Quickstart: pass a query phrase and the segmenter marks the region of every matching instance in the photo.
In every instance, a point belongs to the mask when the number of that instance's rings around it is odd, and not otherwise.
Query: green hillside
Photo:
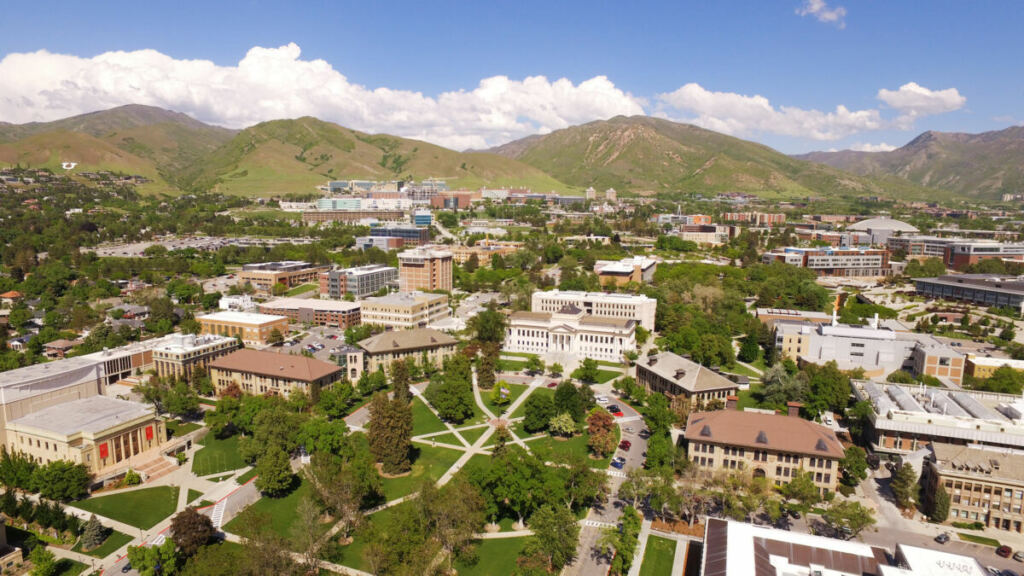
[[[569,184],[602,190],[609,187],[625,191],[663,193],[690,193],[747,192],[769,197],[864,195],[927,197],[935,192],[896,178],[881,180],[859,177],[824,166],[791,158],[768,147],[692,126],[655,118],[639,117],[617,117],[560,130],[546,135],[513,142],[490,151],[521,160]]]

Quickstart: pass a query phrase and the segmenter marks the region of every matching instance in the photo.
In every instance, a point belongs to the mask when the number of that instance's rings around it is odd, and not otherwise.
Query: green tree
[[[57,560],[54,554],[48,550],[43,546],[35,546],[29,554],[29,560],[33,566],[30,572],[31,576],[54,576],[57,572]]]
[[[756,333],[750,333],[742,341],[738,356],[739,360],[746,362],[753,362],[757,360],[760,352],[760,346],[758,336]]]
[[[669,434],[671,428],[675,420],[675,416],[672,412],[667,399],[663,394],[651,394],[647,401],[648,405],[644,414],[644,419],[652,436]]]
[[[559,506],[543,506],[530,516],[529,525],[534,534],[524,548],[520,558],[534,556],[543,559],[549,570],[555,572],[559,571],[575,557],[580,528],[575,518],[567,508]]]
[[[87,522],[81,537],[83,550],[91,550],[101,545],[107,537],[107,531],[93,513]]]
[[[538,356],[531,356],[527,359],[526,366],[526,371],[533,373],[543,373],[545,368],[544,363]]]
[[[275,327],[270,332],[267,337],[267,344],[274,346],[278,346],[284,343],[284,336],[279,329]]]
[[[489,303],[486,308],[470,319],[467,326],[475,336],[476,340],[480,342],[485,342],[500,343],[504,341],[505,335],[505,315],[499,312],[493,303]]]
[[[507,384],[508,383],[502,382],[493,387],[490,393],[490,400],[492,404],[500,407],[507,406],[511,400],[511,394]]]
[[[282,495],[292,487],[294,476],[292,472],[288,455],[284,450],[279,447],[274,446],[264,452],[256,461],[256,471],[258,475],[254,484],[262,493],[272,496]]]
[[[389,474],[395,474],[407,471],[411,466],[410,458],[412,427],[411,409],[408,403],[398,402],[389,399],[382,391],[374,396],[369,407],[370,415],[367,431],[371,452],[375,460],[381,463],[383,471]]]
[[[851,487],[855,487],[862,481],[867,478],[867,473],[868,465],[865,451],[861,448],[855,445],[850,445],[845,451],[844,458],[839,461],[839,468],[842,474],[841,480],[843,484]]]
[[[802,470],[796,472],[789,482],[782,487],[782,492],[783,496],[790,500],[794,500],[798,502],[794,508],[801,510],[806,513],[811,507],[821,501],[821,494],[819,489],[814,484],[811,474]]]
[[[902,508],[906,509],[912,506],[917,492],[918,480],[918,475],[912,466],[905,464],[898,468],[892,477],[890,486],[897,504]]]
[[[197,393],[184,381],[179,380],[171,387],[163,391],[163,404],[164,410],[173,415],[178,416],[189,416],[197,413],[199,409],[199,399]]]
[[[846,500],[833,503],[822,516],[823,521],[838,533],[844,532],[847,537],[852,538],[857,536],[866,528],[873,526],[876,522],[873,511],[853,500]]]
[[[577,430],[575,422],[569,413],[564,412],[550,419],[548,427],[549,431],[554,435],[566,437],[570,437],[574,435]]]
[[[91,476],[88,470],[84,465],[62,460],[57,460],[35,470],[33,477],[33,484],[39,488],[40,495],[47,499],[65,502],[83,497],[88,493],[88,486],[91,480]]]
[[[1018,371],[1008,366],[1004,365],[996,369],[989,378],[976,382],[973,386],[974,388],[993,392],[1020,395],[1024,384],[1024,373]]]
[[[950,496],[943,486],[940,483],[931,497],[931,508],[929,511],[929,520],[936,523],[942,523],[946,521],[949,515],[951,501]]]
[[[335,382],[330,388],[321,389],[317,402],[314,407],[315,411],[329,419],[340,419],[346,416],[351,406],[354,394],[352,386],[346,381]]]
[[[322,453],[339,455],[347,446],[346,436],[348,431],[345,421],[341,419],[329,420],[322,418],[311,418],[301,425],[297,438],[298,444],[303,445],[309,454]]]
[[[550,366],[550,373],[555,376],[561,376],[564,372],[564,368],[560,363],[555,363]]]
[[[184,558],[191,557],[203,546],[209,543],[213,538],[216,532],[209,517],[199,513],[194,507],[188,507],[171,518],[171,537]]]
[[[599,377],[599,366],[596,360],[591,358],[585,358],[577,369],[572,372],[572,377],[585,383],[596,383]]]
[[[567,381],[563,381],[555,388],[554,403],[554,409],[557,414],[567,413],[573,421],[582,421],[585,415],[585,410],[580,393],[576,386]]]
[[[408,363],[400,360],[391,362],[390,371],[391,382],[395,399],[407,402],[411,401],[411,393],[410,389],[411,379]]]
[[[160,546],[129,546],[127,555],[133,569],[139,572],[140,576],[147,576],[170,575],[176,572],[179,560],[175,542],[171,539],[167,539]]]
[[[623,575],[628,573],[631,567],[634,556],[639,543],[638,539],[642,524],[642,517],[633,507],[627,506],[624,510],[621,519],[621,529],[617,529],[618,537],[615,547],[617,553],[612,561],[610,574]]]
[[[524,405],[525,416],[523,426],[526,431],[532,433],[546,430],[551,419],[555,414],[555,408],[552,399],[549,395],[533,393],[527,398]]]
[[[285,284],[278,282],[273,285],[271,289],[273,296],[282,296],[288,292],[288,288]]]

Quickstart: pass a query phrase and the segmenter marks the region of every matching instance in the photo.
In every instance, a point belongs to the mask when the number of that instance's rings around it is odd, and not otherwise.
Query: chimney
[[[731,395],[726,398],[726,403],[725,410],[739,410],[738,402],[739,398],[735,395]]]
[[[790,416],[799,417],[800,409],[803,405],[799,402],[787,402],[787,408],[788,410],[787,415]]]

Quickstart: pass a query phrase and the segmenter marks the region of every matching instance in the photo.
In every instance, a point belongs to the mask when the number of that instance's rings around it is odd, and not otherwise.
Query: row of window
[[[1006,488],[994,487],[988,484],[976,483],[946,480],[945,485],[946,490],[953,494],[960,494],[961,490],[968,492],[976,492],[988,495],[1001,495],[1006,498],[1011,498],[1020,499],[1024,498],[1024,490],[1014,490],[1010,488]]]

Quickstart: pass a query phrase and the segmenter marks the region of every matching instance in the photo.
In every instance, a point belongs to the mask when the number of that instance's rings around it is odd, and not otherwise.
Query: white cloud
[[[837,6],[830,8],[824,0],[805,0],[801,7],[796,10],[796,13],[801,16],[812,16],[820,22],[834,24],[841,29],[845,28],[845,19],[847,12],[844,6]]]
[[[0,120],[11,122],[46,121],[130,103],[148,104],[184,112],[206,122],[237,128],[268,120],[309,115],[367,132],[384,132],[426,140],[457,149],[485,147],[535,133],[546,132],[589,121],[620,115],[644,114],[643,100],[616,87],[607,77],[598,76],[576,84],[564,78],[551,81],[541,75],[518,80],[499,75],[481,80],[475,88],[442,93],[434,98],[417,92],[380,87],[372,89],[352,82],[324,60],[302,60],[300,47],[293,43],[277,48],[253,47],[236,66],[219,66],[207,60],[178,60],[156,51],[110,52],[89,58],[43,52],[8,54],[0,63]]]
[[[954,111],[963,107],[967,100],[955,87],[941,90],[931,90],[914,82],[910,82],[901,86],[896,90],[879,89],[876,97],[890,107],[898,111],[901,115],[896,122],[898,126],[904,129],[908,129],[916,118],[923,116],[939,114]]]
[[[882,142],[877,144],[865,143],[856,143],[849,147],[849,150],[865,152],[885,152],[894,150],[898,147]]]
[[[694,115],[686,120],[709,129],[739,136],[766,133],[822,140],[835,140],[860,132],[881,129],[884,124],[879,111],[874,109],[853,111],[842,105],[837,105],[834,111],[827,112],[783,106],[776,107],[765,97],[758,95],[750,96],[727,92],[712,92],[695,83],[689,83],[670,93],[657,95],[658,101],[681,112]]]

